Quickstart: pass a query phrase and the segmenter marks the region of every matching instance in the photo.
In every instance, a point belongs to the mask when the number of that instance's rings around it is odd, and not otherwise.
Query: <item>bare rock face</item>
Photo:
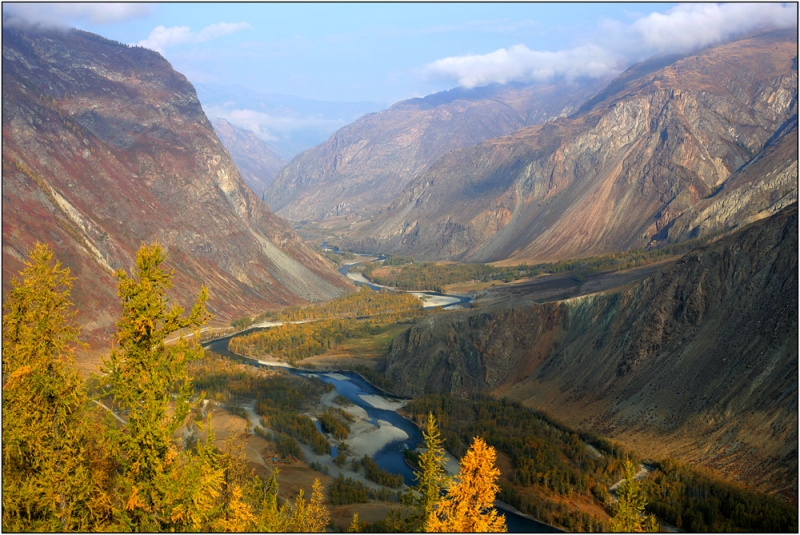
[[[78,319],[95,352],[106,351],[119,309],[112,270],[130,269],[140,244],[158,240],[168,252],[168,265],[175,270],[174,298],[190,304],[203,283],[210,289],[209,307],[219,323],[264,309],[334,297],[351,286],[306,246],[286,223],[274,215],[246,185],[203,113],[191,84],[157,53],[141,48],[131,48],[85,32],[3,28],[3,286],[5,291],[35,241],[47,242],[76,278],[73,296],[79,309]]]
[[[317,220],[340,216],[357,220],[375,213],[387,205],[431,164],[449,151],[513,132],[527,125],[536,124],[574,112],[579,104],[603,86],[601,81],[577,84],[497,85],[469,90],[457,89],[420,98],[399,102],[387,110],[367,115],[338,131],[326,142],[295,157],[265,192],[264,199],[276,213],[291,220]]]
[[[760,176],[755,160],[778,130],[796,115],[797,77],[795,32],[772,32],[719,46],[682,58],[660,58],[633,67],[587,103],[571,117],[521,129],[511,135],[448,153],[408,186],[386,211],[352,235],[345,245],[352,249],[409,254],[422,259],[455,259],[477,261],[539,262],[609,253],[731,227],[725,221],[734,218],[747,219],[774,212],[797,195],[796,151],[792,154],[788,129],[785,148],[777,151],[778,139],[759,165],[774,168],[783,178]],[[670,229],[682,214],[706,211],[715,195],[732,199],[728,192],[758,183],[759,194],[736,194],[740,208],[713,217],[709,214]],[[753,161],[753,171],[738,170]]]
[[[399,393],[416,396],[426,393],[450,392],[462,396],[482,390],[513,398],[575,426],[627,443],[642,455],[659,458],[669,456],[710,466],[763,490],[797,497],[798,383],[798,223],[796,203],[776,214],[683,257],[677,262],[628,287],[564,300],[523,306],[499,306],[448,313],[427,318],[394,339],[389,350],[386,373]]]
[[[218,118],[212,120],[212,124],[219,139],[230,155],[245,182],[258,196],[262,196],[265,190],[272,182],[279,171],[286,165],[287,161],[276,154],[270,145],[257,137],[254,133],[240,129],[224,119]]]

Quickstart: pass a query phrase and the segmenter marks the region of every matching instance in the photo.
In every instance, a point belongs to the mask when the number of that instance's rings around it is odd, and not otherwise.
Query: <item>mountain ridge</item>
[[[202,110],[191,84],[157,53],[139,47],[129,47],[83,31],[4,28],[3,39],[3,289],[20,270],[29,249],[37,240],[52,245],[56,257],[77,277],[72,293],[78,309],[77,319],[93,350],[78,360],[84,369],[96,366],[98,354],[108,349],[118,311],[113,269],[130,269],[139,245],[158,240],[168,253],[167,264],[176,271],[172,297],[190,303],[203,283],[210,289],[209,308],[220,322],[269,308],[335,297],[353,287],[323,259],[307,247],[287,224],[273,214],[245,184]]]
[[[797,73],[795,33],[782,31],[763,34],[684,56],[659,69],[643,69],[643,76],[620,75],[619,92],[604,93],[582,112],[539,125],[525,127],[509,135],[449,152],[405,188],[386,210],[342,240],[347,249],[408,255],[425,260],[502,261],[510,263],[553,261],[654,245],[653,240],[684,212],[711,195],[743,165],[753,159],[782,124],[796,116]]]
[[[344,216],[350,221],[357,221],[370,216],[390,203],[406,185],[442,156],[452,150],[515,131],[528,124],[535,124],[569,113],[601,85],[601,81],[585,81],[581,83],[518,84],[496,85],[473,89],[455,89],[421,98],[398,102],[387,110],[367,115],[339,130],[326,142],[295,157],[265,192],[265,201],[280,215],[294,221],[309,220],[317,221]]]

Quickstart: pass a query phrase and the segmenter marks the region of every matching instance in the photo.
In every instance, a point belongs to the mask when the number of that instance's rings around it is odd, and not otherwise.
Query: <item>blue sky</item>
[[[288,94],[313,99],[335,101],[365,100],[389,104],[404,99],[455,87],[518,80],[546,79],[551,76],[594,76],[621,69],[652,54],[707,45],[766,24],[795,25],[797,5],[763,4],[509,3],[300,3],[20,4],[4,3],[4,20],[15,14],[32,20],[81,28],[125,43],[139,44],[158,50],[191,81],[242,85],[257,91]]]
[[[22,23],[81,28],[127,44],[145,46],[161,53],[196,86],[207,116],[223,118],[273,144],[287,157],[322,141],[366,111],[376,111],[404,99],[426,95],[458,86],[473,87],[494,83],[542,81],[615,75],[636,62],[657,54],[687,52],[764,28],[796,28],[797,4],[763,3],[456,3],[291,3],[190,3],[23,3],[3,2],[3,24]],[[310,106],[266,106],[261,102],[235,97],[230,91],[214,101],[200,85],[213,83],[324,101],[376,103],[322,113]]]

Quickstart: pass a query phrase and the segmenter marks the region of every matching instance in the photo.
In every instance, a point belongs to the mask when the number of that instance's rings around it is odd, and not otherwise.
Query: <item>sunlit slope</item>
[[[604,254],[670,240],[670,228],[682,214],[702,209],[715,194],[735,187],[727,184],[741,167],[756,158],[776,131],[796,116],[797,74],[795,32],[772,32],[708,49],[680,59],[658,58],[634,67],[572,116],[519,130],[514,134],[448,153],[406,188],[390,207],[348,239],[346,246],[359,250],[409,254],[418,259],[448,259],[477,261],[540,262]],[[766,216],[796,198],[796,152],[773,152],[761,166],[785,169],[788,162],[795,162],[786,179],[776,180],[761,174],[745,179],[763,190],[753,202],[740,195],[736,218],[747,219],[763,211]],[[722,218],[720,223],[696,227],[706,232],[729,227],[732,222]]]
[[[3,288],[19,271],[30,247],[37,241],[48,243],[76,279],[73,294],[85,335],[94,350],[107,351],[119,307],[112,270],[130,269],[137,249],[144,242],[159,241],[168,252],[169,266],[175,270],[174,295],[182,302],[190,302],[204,283],[209,289],[211,310],[221,322],[260,310],[334,297],[352,286],[312,250],[246,186],[204,114],[191,84],[160,55],[144,48],[130,47],[81,31],[5,28],[3,37]]]

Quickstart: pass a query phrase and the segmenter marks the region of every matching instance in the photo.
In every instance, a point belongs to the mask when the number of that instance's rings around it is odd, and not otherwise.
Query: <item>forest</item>
[[[700,239],[691,240],[650,250],[636,249],[620,253],[532,265],[523,264],[518,266],[501,267],[480,263],[435,263],[431,262],[415,263],[409,257],[400,257],[395,261],[393,256],[383,262],[382,266],[402,266],[386,270],[380,269],[381,264],[374,262],[364,265],[362,273],[374,283],[408,291],[429,291],[444,292],[447,285],[473,281],[502,281],[507,283],[512,281],[544,274],[571,272],[577,282],[582,282],[591,274],[606,271],[621,270],[648,264],[671,256],[683,254],[709,241],[714,236],[706,236]]]
[[[373,322],[350,319],[335,319],[293,324],[289,323],[264,330],[234,337],[229,341],[229,349],[237,354],[252,358],[269,356],[274,359],[288,362],[293,365],[299,360],[324,353],[346,339],[364,337],[377,332],[378,328]]]
[[[271,321],[278,322],[299,321],[315,319],[346,318],[361,318],[368,317],[380,322],[393,322],[418,318],[423,314],[422,305],[419,299],[409,294],[388,291],[376,292],[367,287],[361,287],[359,291],[347,294],[327,302],[306,306],[289,307],[277,312],[266,312],[256,317],[255,322]]]
[[[198,330],[210,317],[204,306],[208,296],[204,287],[188,312],[178,305],[168,306],[167,291],[172,285],[172,273],[161,266],[167,256],[157,244],[140,248],[133,273],[116,271],[122,313],[116,325],[117,343],[103,360],[102,371],[88,386],[75,369],[74,356],[79,334],[70,297],[72,278],[46,245],[36,244],[3,305],[2,369],[4,378],[2,431],[3,477],[2,529],[7,532],[122,531],[164,532],[171,531],[324,531],[330,519],[319,480],[314,482],[308,499],[300,492],[294,500],[279,500],[276,474],[264,481],[250,470],[240,448],[230,439],[222,450],[214,446],[214,435],[209,426],[206,439],[189,443],[172,438],[182,425],[207,425],[190,417],[201,400],[194,394],[186,364],[203,356],[203,348],[183,337],[170,345],[163,343],[175,330]]]
[[[513,470],[501,485],[500,499],[544,521],[572,531],[607,531],[609,526],[585,513],[577,513],[563,505],[565,499],[582,495],[613,512],[608,487],[624,475],[624,460],[629,459],[639,464],[634,454],[596,435],[577,432],[539,412],[526,408],[519,403],[482,396],[473,396],[467,399],[431,395],[413,401],[405,410],[418,422],[430,411],[439,421],[447,450],[459,456],[472,436],[479,436],[512,459]],[[655,468],[642,482],[641,488],[647,504],[646,512],[682,529],[694,532],[735,531],[782,532],[797,530],[797,508],[769,496],[750,491],[734,483],[723,480],[706,469],[689,466],[670,459],[654,462]]]

